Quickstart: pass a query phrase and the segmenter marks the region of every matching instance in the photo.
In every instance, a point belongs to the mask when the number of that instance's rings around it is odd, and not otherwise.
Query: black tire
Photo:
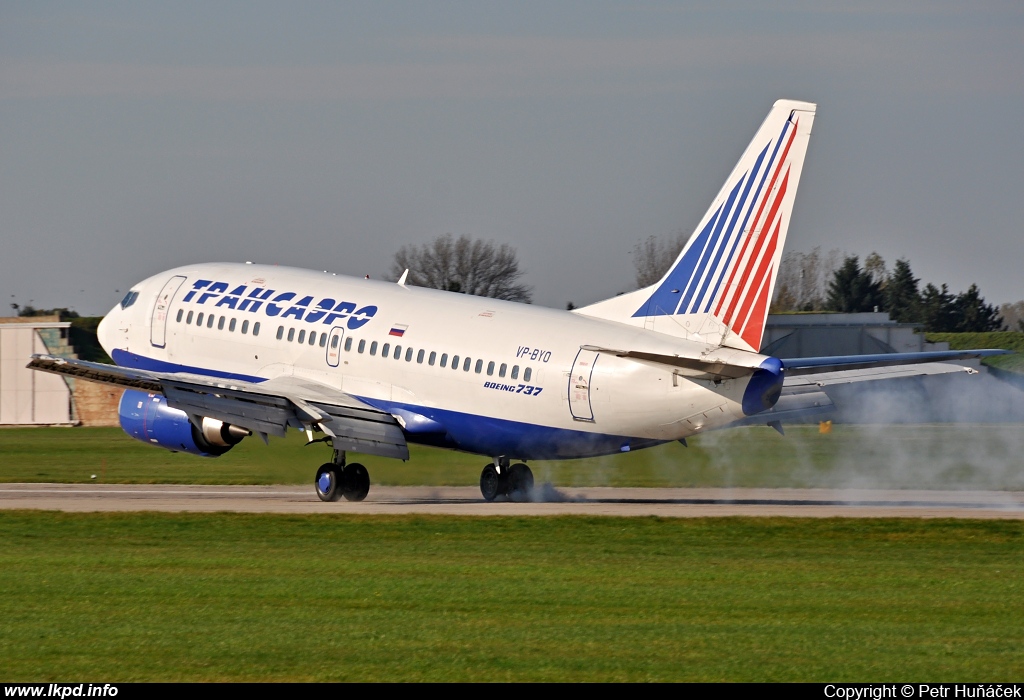
[[[486,501],[493,501],[496,497],[502,493],[502,481],[493,463],[488,463],[484,468],[481,474],[480,481],[481,494]]]
[[[320,500],[329,502],[338,500],[342,497],[343,487],[341,475],[336,464],[330,463],[325,463],[317,471],[314,483],[316,492]]]
[[[345,487],[343,491],[344,498],[350,501],[362,501],[367,497],[370,486],[370,478],[367,470],[362,464],[356,463],[345,466],[343,475]]]
[[[534,478],[531,470],[526,464],[520,463],[510,466],[509,477],[509,495],[513,500],[522,501],[531,501],[534,487]]]

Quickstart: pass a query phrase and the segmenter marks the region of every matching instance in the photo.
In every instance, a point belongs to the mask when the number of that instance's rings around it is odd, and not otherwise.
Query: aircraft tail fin
[[[580,314],[637,325],[663,333],[756,352],[760,345],[815,114],[816,104],[786,100],[777,101],[701,221],[664,277],[652,286],[577,310]]]

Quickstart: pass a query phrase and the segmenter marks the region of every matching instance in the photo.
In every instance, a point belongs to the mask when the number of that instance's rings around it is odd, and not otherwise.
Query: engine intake
[[[201,456],[218,456],[225,453],[251,433],[249,430],[208,417],[203,418],[200,429],[195,426],[183,411],[167,406],[165,396],[128,389],[123,393],[119,406],[119,416],[121,427],[129,436],[146,443],[160,446],[175,452],[181,451]]]

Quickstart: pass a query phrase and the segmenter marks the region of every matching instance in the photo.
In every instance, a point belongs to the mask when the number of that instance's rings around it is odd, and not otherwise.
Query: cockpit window
[[[121,308],[125,309],[133,305],[138,298],[140,292],[133,290],[128,292],[121,302]]]

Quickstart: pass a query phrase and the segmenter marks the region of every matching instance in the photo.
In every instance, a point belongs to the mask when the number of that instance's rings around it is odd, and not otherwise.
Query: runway
[[[543,516],[566,515],[603,516],[719,517],[726,516],[785,517],[879,517],[1024,519],[1024,492],[717,488],[674,488],[554,487],[547,483],[536,488],[533,502],[483,501],[477,487],[373,486],[366,501],[325,503],[317,499],[311,486],[141,485],[59,484],[0,484],[0,509],[29,509],[77,512],[128,512],[132,511],[383,514],[433,514],[479,516]]]

